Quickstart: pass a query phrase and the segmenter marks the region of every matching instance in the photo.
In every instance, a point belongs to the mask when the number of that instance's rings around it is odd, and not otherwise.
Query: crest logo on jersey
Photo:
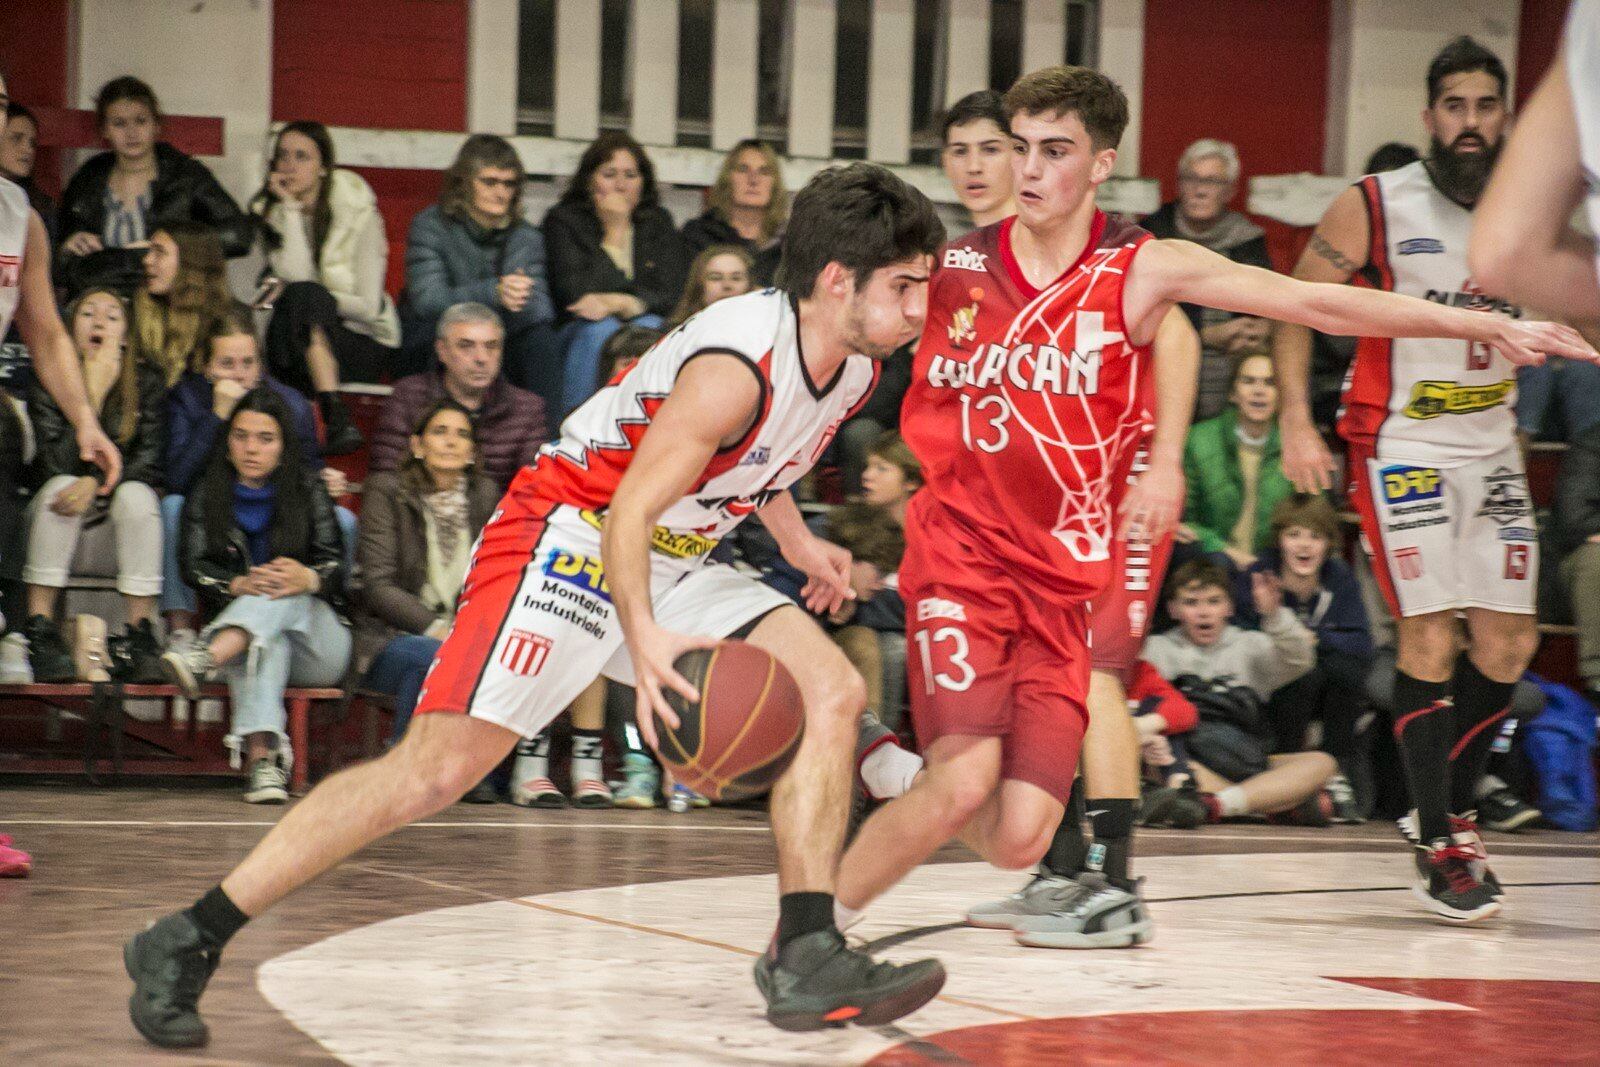
[[[601,559],[556,550],[545,564],[544,572],[547,576],[575,586],[587,592],[595,594],[610,601],[609,587],[605,577],[603,565]]]
[[[959,348],[976,337],[976,321],[983,293],[982,288],[974,287],[968,292],[974,303],[954,311],[948,329],[948,333],[953,345]]]
[[[1529,544],[1524,543],[1506,544],[1503,577],[1507,580],[1527,580],[1530,572],[1531,549]]]
[[[1443,254],[1446,250],[1443,242],[1433,238],[1414,238],[1399,242],[1396,253],[1401,256],[1420,254]]]
[[[1466,385],[1453,381],[1424,380],[1415,383],[1412,388],[1410,399],[1403,411],[1406,417],[1417,420],[1427,420],[1446,415],[1464,415],[1488,410],[1502,405],[1515,387],[1515,378],[1509,378],[1502,381],[1483,385]]]
[[[1440,473],[1437,469],[1405,466],[1392,466],[1381,469],[1385,500],[1391,504],[1439,498],[1442,494]]]
[[[1416,580],[1421,578],[1423,574],[1423,566],[1420,547],[1409,546],[1395,550],[1391,555],[1396,572],[1402,580]]]
[[[943,268],[983,272],[987,271],[986,261],[988,254],[979,252],[969,247],[947,248],[942,263]]]
[[[499,658],[500,664],[506,669],[519,676],[536,676],[542,671],[554,643],[552,639],[526,630],[513,629],[507,637]]]
[[[966,612],[961,604],[943,598],[931,597],[919,601],[917,605],[917,620],[921,622],[936,619],[947,619],[966,622]]]
[[[21,257],[6,255],[0,255],[0,288],[15,288],[20,286],[21,268]]]

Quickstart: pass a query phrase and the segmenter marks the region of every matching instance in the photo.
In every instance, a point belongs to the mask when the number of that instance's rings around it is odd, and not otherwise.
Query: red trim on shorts
[[[1348,476],[1350,480],[1350,500],[1360,517],[1362,530],[1367,539],[1371,556],[1377,560],[1372,568],[1374,576],[1393,617],[1403,618],[1394,577],[1390,570],[1392,564],[1387,547],[1383,542],[1382,528],[1376,512],[1368,463],[1374,457],[1371,442],[1351,442],[1348,456]]]
[[[1512,709],[1508,706],[1495,715],[1479,723],[1466,733],[1456,744],[1447,758],[1451,761],[1455,761],[1470,741],[1487,727],[1504,719]]]

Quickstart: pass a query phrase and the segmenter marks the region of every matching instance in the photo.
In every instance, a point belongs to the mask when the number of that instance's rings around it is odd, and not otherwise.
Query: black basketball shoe
[[[1478,856],[1471,848],[1458,844],[1448,844],[1441,838],[1433,846],[1419,845],[1415,847],[1415,859],[1418,878],[1412,890],[1433,913],[1449,923],[1467,924],[1491,917],[1501,910],[1501,903],[1490,890],[1472,874],[1472,865]]]
[[[209,1042],[209,1030],[197,1011],[197,1003],[220,959],[220,950],[211,946],[187,912],[171,913],[129,940],[124,947],[125,968],[136,984],[129,1002],[130,1017],[136,1029],[151,1043],[166,1048],[200,1048]]]
[[[931,959],[901,965],[875,961],[866,953],[850,948],[839,931],[830,928],[793,939],[780,951],[775,944],[758,959],[754,967],[755,982],[768,1003],[767,1020],[778,1028],[791,1031],[810,1031],[850,1023],[870,1027],[885,1025],[922,1007],[939,992],[947,978],[942,963]]]

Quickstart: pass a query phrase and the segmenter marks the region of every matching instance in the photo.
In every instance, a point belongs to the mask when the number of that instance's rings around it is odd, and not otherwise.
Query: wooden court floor
[[[766,1026],[748,969],[774,922],[774,852],[759,811],[558,812],[460,805],[378,844],[246,929],[231,943],[203,1003],[214,1041],[203,1053],[168,1054],[146,1046],[127,1023],[120,944],[132,931],[211,886],[283,810],[243,805],[233,784],[114,788],[0,783],[0,828],[35,856],[32,878],[0,881],[0,1064],[625,1063],[1123,1064],[1472,1062],[1600,1064],[1600,834],[1488,835],[1491,854],[1512,895],[1502,917],[1466,931],[1432,924],[1406,890],[1408,858],[1388,824],[1314,830],[1244,825],[1142,833],[1139,864],[1158,929],[1143,949],[1078,952],[1021,949],[1004,934],[959,926],[965,904],[1015,889],[1021,880],[950,848],[874,907],[857,932],[890,959],[938,955],[952,974],[942,997],[895,1027],[790,1036]]]

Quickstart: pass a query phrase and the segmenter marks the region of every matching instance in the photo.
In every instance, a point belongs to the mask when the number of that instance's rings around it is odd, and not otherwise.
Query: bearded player
[[[1152,382],[1149,347],[1172,304],[1182,301],[1349,334],[1451,336],[1492,346],[1519,363],[1537,361],[1543,352],[1593,356],[1575,332],[1378,292],[1307,283],[1231,262],[1190,242],[1157,240],[1135,227],[1110,221],[1095,205],[1095,190],[1110,176],[1127,116],[1127,99],[1113,81],[1092,70],[1056,66],[1025,76],[1006,94],[1019,215],[967,236],[962,257],[941,253],[902,422],[904,436],[923,463],[928,485],[911,501],[900,590],[907,604],[912,715],[929,766],[908,792],[872,814],[845,855],[835,892],[845,922],[944,843],[958,836],[996,866],[1021,870],[1039,862],[1065,809],[1085,729],[1089,663],[1085,603],[1106,585],[1112,566],[1115,501],[1158,397],[1174,385]],[[1177,458],[1161,455],[1128,495],[1126,522],[1157,538],[1171,528],[1183,492]],[[972,325],[950,334],[958,315]]]

